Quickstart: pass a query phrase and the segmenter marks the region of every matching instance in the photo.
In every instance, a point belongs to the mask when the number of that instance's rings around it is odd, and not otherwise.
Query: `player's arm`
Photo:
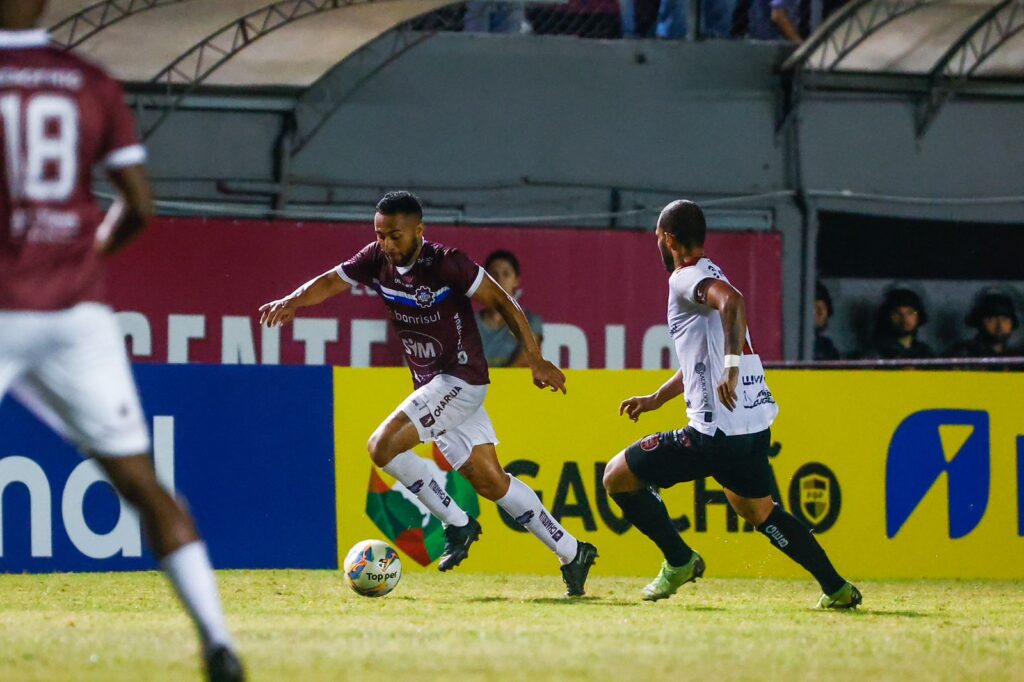
[[[298,309],[316,305],[332,297],[352,289],[350,283],[341,278],[336,269],[332,269],[303,284],[287,296],[260,306],[260,324],[265,324],[269,327],[285,325],[293,319]]]
[[[98,247],[103,254],[108,255],[117,252],[137,237],[143,230],[154,212],[151,186],[142,165],[133,165],[109,171],[109,178],[120,194],[108,211],[98,233],[104,236]]]
[[[646,396],[636,396],[626,399],[620,404],[619,415],[626,414],[632,421],[636,422],[642,413],[657,410],[667,402],[683,394],[683,383],[682,370],[679,370],[654,393]]]
[[[744,296],[729,284],[721,280],[707,279],[697,285],[696,300],[719,311],[724,330],[724,346],[726,373],[717,388],[718,396],[723,405],[730,411],[735,410],[737,399],[737,387],[739,379],[739,358],[743,351],[747,329],[747,323]]]
[[[488,274],[484,273],[481,283],[473,295],[473,299],[484,306],[497,310],[519,342],[523,358],[532,371],[534,383],[539,388],[549,387],[553,391],[566,392],[564,374],[553,364],[542,357],[539,345],[526,316],[519,304],[492,279]]]

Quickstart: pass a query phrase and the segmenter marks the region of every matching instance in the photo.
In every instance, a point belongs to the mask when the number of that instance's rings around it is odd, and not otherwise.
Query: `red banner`
[[[270,330],[258,327],[257,306],[291,292],[296,286],[335,266],[373,239],[372,225],[187,219],[160,219],[134,244],[110,263],[108,290],[130,342],[133,359],[141,362],[292,363],[375,366],[402,364],[402,355],[386,324],[385,311],[375,292],[361,288],[303,312],[292,327]],[[462,249],[480,263],[495,248],[516,252],[522,266],[523,306],[543,316],[545,353],[563,366],[577,368],[654,368],[670,366],[671,345],[665,325],[668,280],[652,232],[554,228],[461,227],[427,225],[427,238]],[[781,236],[776,233],[715,232],[709,236],[706,251],[745,295],[754,345],[765,359],[781,359]]]

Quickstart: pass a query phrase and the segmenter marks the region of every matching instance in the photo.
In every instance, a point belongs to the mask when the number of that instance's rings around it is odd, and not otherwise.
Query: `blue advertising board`
[[[160,479],[186,501],[208,546],[213,564],[219,568],[332,568],[337,566],[335,514],[332,375],[329,367],[271,367],[180,365],[136,365],[136,378],[153,433],[154,460]],[[0,572],[99,571],[151,569],[157,563],[146,549],[135,513],[119,500],[94,463],[86,460],[9,396],[0,403]]]

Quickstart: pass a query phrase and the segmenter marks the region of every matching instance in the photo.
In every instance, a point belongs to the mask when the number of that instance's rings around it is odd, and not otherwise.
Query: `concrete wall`
[[[706,200],[725,196],[806,190],[810,208],[894,215],[1024,223],[1024,204],[949,205],[857,199],[848,192],[929,197],[1024,195],[1024,139],[1017,124],[1024,119],[1024,101],[950,101],[924,139],[914,139],[914,101],[908,96],[806,92],[794,125],[777,134],[781,94],[776,68],[787,49],[776,45],[730,42],[589,41],[560,37],[440,34],[407,51],[345,96],[315,137],[278,172],[274,154],[287,114],[301,93],[267,94],[259,105],[240,97],[244,110],[205,107],[173,114],[150,140],[159,195],[271,206],[279,174],[286,178],[288,206],[363,215],[383,188],[415,187],[429,202],[438,219],[467,221],[525,215],[600,214],[613,209],[638,211],[614,220],[589,216],[574,224],[650,228],[657,208],[680,195]],[[814,246],[813,220],[806,227],[800,205],[787,195],[773,195],[732,207],[767,216],[784,237],[786,355],[799,355],[801,319],[807,297],[803,273]],[[717,215],[720,227],[743,227],[741,212]],[[347,62],[329,75],[326,84],[354,79]],[[213,179],[230,178],[229,188],[251,194],[224,194]]]

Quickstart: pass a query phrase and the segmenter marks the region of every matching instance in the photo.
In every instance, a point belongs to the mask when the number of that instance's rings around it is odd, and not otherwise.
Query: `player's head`
[[[377,204],[374,222],[378,243],[391,263],[397,266],[410,266],[423,241],[422,207],[417,197],[408,191],[393,191],[384,195]]]
[[[686,200],[677,200],[667,205],[660,213],[656,230],[659,246],[666,269],[671,272],[676,268],[673,253],[688,257],[694,250],[703,247],[706,234],[706,223],[704,214],[696,203]]]
[[[520,265],[518,259],[512,252],[505,250],[496,250],[489,255],[485,262],[485,271],[507,292],[513,294],[520,288]]]
[[[0,29],[11,30],[20,30],[33,28],[37,23],[45,8],[46,0],[0,0]]]
[[[983,336],[994,342],[1005,342],[1012,334],[1019,322],[1013,300],[1006,294],[999,291],[988,290],[983,292],[976,300],[965,320],[968,325],[974,328]]]

